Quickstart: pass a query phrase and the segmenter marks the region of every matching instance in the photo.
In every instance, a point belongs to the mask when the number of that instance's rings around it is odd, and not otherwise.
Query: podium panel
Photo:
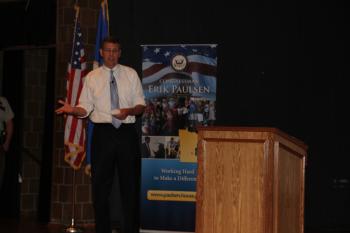
[[[304,170],[307,145],[274,128],[249,128],[227,127],[206,127],[198,129],[198,169],[196,213],[196,233],[299,233],[303,233],[304,221]]]

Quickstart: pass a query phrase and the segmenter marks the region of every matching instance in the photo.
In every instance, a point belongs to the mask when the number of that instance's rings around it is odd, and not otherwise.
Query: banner
[[[142,118],[142,168],[141,191],[141,231],[155,230],[160,231],[194,232],[195,224],[195,206],[197,166],[197,140],[196,127],[212,125],[215,121],[216,81],[217,56],[216,52],[217,44],[207,44],[199,45],[187,44],[185,45],[143,45],[142,83],[147,105]]]

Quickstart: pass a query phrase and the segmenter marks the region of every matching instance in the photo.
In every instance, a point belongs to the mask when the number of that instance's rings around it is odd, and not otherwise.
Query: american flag
[[[75,28],[73,36],[73,45],[71,59],[68,65],[67,85],[66,87],[67,91],[67,95],[66,100],[71,106],[76,106],[78,103],[83,84],[83,80],[86,74],[86,63],[84,50],[82,42],[82,35],[79,22],[78,21],[78,17],[76,17]],[[65,120],[64,145],[65,143],[65,160],[69,165],[75,169],[79,169],[85,157],[85,120],[77,118],[71,115],[68,115]]]
[[[188,82],[195,88],[207,87],[211,89],[209,93],[200,93],[192,94],[192,96],[200,97],[214,100],[216,97],[216,79],[217,57],[217,44],[202,44],[198,45],[192,44],[185,44],[183,45],[143,45],[143,60],[142,67],[143,77],[142,82],[145,95],[148,98],[158,97],[164,94],[161,90],[169,89],[169,87],[175,82],[167,81],[167,79],[188,79]],[[186,58],[188,64],[187,65],[186,69],[180,72],[173,69],[171,65],[172,59],[176,55],[181,55]],[[154,91],[153,86],[157,86],[159,91]]]

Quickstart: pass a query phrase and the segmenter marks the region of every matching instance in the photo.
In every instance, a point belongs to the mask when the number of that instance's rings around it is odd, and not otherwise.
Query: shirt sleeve
[[[5,122],[6,122],[14,118],[14,114],[11,107],[8,102],[6,98],[3,98],[2,101],[5,108],[5,116],[4,118]]]
[[[141,105],[146,106],[145,99],[142,86],[141,81],[136,72],[135,70],[134,72],[134,82],[135,80],[134,89],[134,98],[133,103],[134,101],[134,106],[139,105]]]
[[[90,87],[90,81],[89,83],[90,77],[91,76],[86,76],[84,82],[84,83],[79,99],[79,104],[75,107],[80,107],[84,109],[88,113],[84,116],[83,116],[79,118],[84,118],[90,115],[91,111],[93,110],[92,97],[92,91]]]

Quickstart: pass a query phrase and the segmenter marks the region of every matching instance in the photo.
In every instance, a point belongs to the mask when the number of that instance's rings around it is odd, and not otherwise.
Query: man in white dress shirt
[[[80,97],[78,106],[72,106],[61,100],[58,102],[63,105],[55,111],[58,114],[70,114],[79,117],[89,117],[94,124],[93,136],[91,146],[92,186],[96,228],[96,233],[111,233],[111,225],[109,203],[109,196],[111,191],[115,169],[117,169],[118,178],[118,182],[120,186],[122,208],[122,218],[121,229],[122,233],[130,233],[139,232],[139,193],[140,171],[140,162],[139,141],[137,132],[135,128],[135,116],[142,114],[145,107],[145,102],[141,82],[135,70],[130,67],[119,64],[119,60],[121,53],[120,42],[111,36],[103,40],[100,52],[104,61],[104,65],[92,71],[86,76]],[[119,127],[112,125],[112,118],[122,123]],[[117,96],[117,103],[110,97],[115,95]],[[113,87],[117,94],[112,93]]]

